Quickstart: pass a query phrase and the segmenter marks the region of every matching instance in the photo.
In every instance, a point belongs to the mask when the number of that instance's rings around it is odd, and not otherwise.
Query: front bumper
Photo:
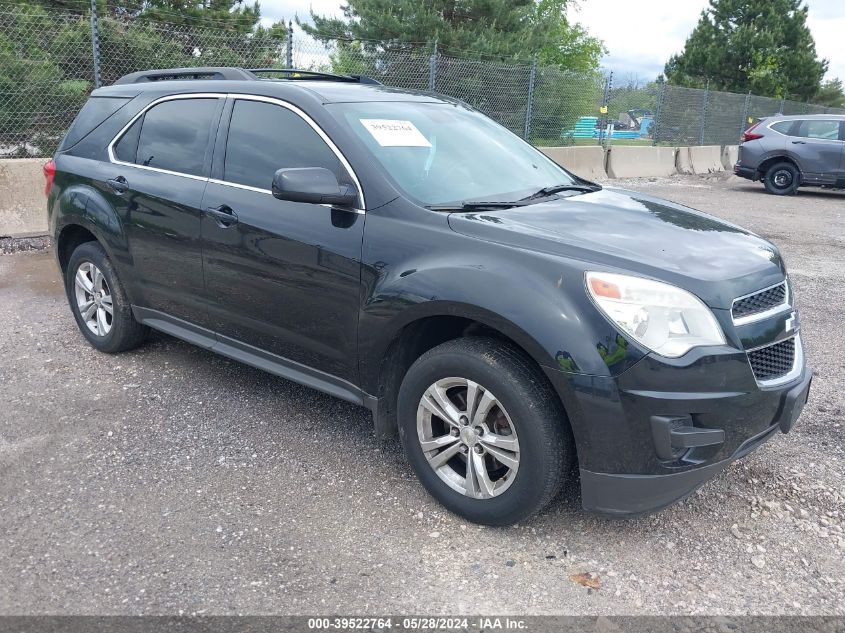
[[[800,414],[807,400],[812,376],[806,371],[799,382],[782,394],[780,408],[771,426],[742,443],[729,458],[701,467],[672,474],[650,475],[635,475],[598,473],[583,469],[580,470],[583,507],[587,510],[605,514],[621,516],[633,516],[658,510],[686,497],[725,468],[732,462],[746,455],[768,440],[779,430],[784,433],[789,432]]]
[[[617,377],[587,376],[554,371],[549,375],[564,400],[578,449],[583,507],[587,510],[615,516],[631,516],[658,510],[688,495],[734,461],[749,453],[778,432],[788,433],[800,415],[808,396],[812,373],[805,366],[793,381],[773,388],[760,387],[755,381],[744,352],[712,354],[703,349],[695,357],[672,363],[647,357]],[[668,420],[680,426],[666,426],[666,438],[660,437],[662,423]],[[671,432],[673,445],[681,446],[668,455],[662,445],[669,445]]]

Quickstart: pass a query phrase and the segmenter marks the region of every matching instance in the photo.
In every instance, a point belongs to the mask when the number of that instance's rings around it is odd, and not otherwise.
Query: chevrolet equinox
[[[378,435],[399,434],[409,461],[424,488],[448,509],[476,523],[510,525],[542,509],[566,483],[579,481],[583,508],[610,515],[632,515],[659,509],[683,497],[779,431],[789,432],[806,402],[811,376],[805,365],[793,291],[779,252],[772,244],[734,225],[668,201],[583,180],[560,167],[520,138],[457,99],[388,87],[366,77],[270,69],[202,68],[136,72],[92,93],[45,171],[51,232],[73,315],[87,342],[104,353],[135,349],[151,328],[370,409]]]

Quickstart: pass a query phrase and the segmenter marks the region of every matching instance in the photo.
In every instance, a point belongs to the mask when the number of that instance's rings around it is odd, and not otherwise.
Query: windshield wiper
[[[527,204],[525,200],[519,200],[515,201],[467,201],[445,204],[428,205],[427,208],[436,211],[467,211],[483,209],[505,209],[523,206]]]
[[[567,191],[573,191],[585,193],[589,193],[598,191],[602,189],[601,185],[591,183],[589,184],[562,184],[543,187],[536,192],[520,200],[524,201],[533,200],[545,197]]]

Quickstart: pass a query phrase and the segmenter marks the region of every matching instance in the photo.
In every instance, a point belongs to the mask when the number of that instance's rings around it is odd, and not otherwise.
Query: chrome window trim
[[[208,181],[210,183],[237,188],[263,194],[272,195],[272,191],[270,190],[232,182],[213,178],[209,178]],[[342,210],[358,214],[362,214],[366,213],[363,209],[355,208]],[[327,208],[338,208],[330,204],[321,204],[319,205]]]
[[[202,181],[208,181],[207,177],[137,164],[119,160],[114,156],[114,146],[135,122],[154,106],[167,101],[196,98],[207,99],[225,99],[227,95],[224,93],[193,93],[189,94],[169,95],[155,100],[150,103],[141,110],[116,134],[107,147],[107,152],[110,163],[120,165],[192,179]]]
[[[762,388],[768,388],[777,387],[792,381],[798,377],[803,370],[804,362],[803,346],[800,333],[796,333],[793,337],[786,338],[779,341],[754,348],[746,351],[747,356],[752,352],[784,342],[791,339],[795,339],[795,349],[792,369],[785,374],[776,378],[765,380],[757,380],[755,375],[755,382]]]
[[[759,321],[764,320],[780,313],[792,309],[791,301],[792,295],[791,288],[787,278],[779,282],[769,286],[735,298],[732,302],[730,310],[732,321],[735,326],[740,326]],[[784,301],[764,311],[737,318],[733,317],[733,310],[735,303],[744,299],[767,291],[780,285],[785,283],[785,294]]]
[[[114,154],[114,146],[134,123],[149,110],[160,103],[173,100],[197,98],[229,98],[235,100],[246,100],[270,103],[287,109],[297,115],[310,126],[327,145],[350,175],[358,191],[358,207],[351,209],[355,213],[364,214],[366,207],[363,191],[357,175],[348,160],[330,138],[315,121],[295,105],[277,98],[258,95],[231,93],[193,93],[189,94],[170,95],[154,100],[137,113],[115,136],[106,148],[110,163],[178,176],[272,195],[272,190],[254,187],[233,182],[142,165],[118,160]],[[333,208],[328,203],[319,206]]]
[[[313,119],[295,105],[277,98],[258,95],[238,94],[229,94],[228,97],[234,100],[245,100],[263,102],[280,106],[289,110],[296,114],[302,119],[316,132],[332,151],[350,175],[358,191],[358,207],[353,209],[356,213],[364,213],[366,208],[362,187],[356,173],[347,159],[331,139]],[[266,193],[273,195],[271,191],[228,181],[215,179],[214,182]],[[330,207],[332,205],[321,205]]]

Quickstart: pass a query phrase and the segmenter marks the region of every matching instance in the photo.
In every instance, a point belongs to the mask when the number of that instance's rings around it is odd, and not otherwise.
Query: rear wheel
[[[796,166],[789,162],[779,162],[771,166],[766,172],[763,179],[766,190],[770,193],[776,195],[791,195],[796,192],[800,183],[800,173]]]
[[[99,242],[85,242],[75,249],[69,260],[65,280],[68,299],[80,330],[91,345],[100,351],[114,353],[130,350],[140,345],[148,333],[148,328],[140,324],[134,319],[129,301],[112,264]]]
[[[565,414],[545,379],[517,350],[492,339],[466,338],[447,342],[427,352],[408,370],[400,389],[398,408],[400,436],[407,456],[421,482],[434,497],[450,510],[473,522],[490,525],[510,525],[531,516],[545,506],[557,493],[574,463],[574,449]]]

